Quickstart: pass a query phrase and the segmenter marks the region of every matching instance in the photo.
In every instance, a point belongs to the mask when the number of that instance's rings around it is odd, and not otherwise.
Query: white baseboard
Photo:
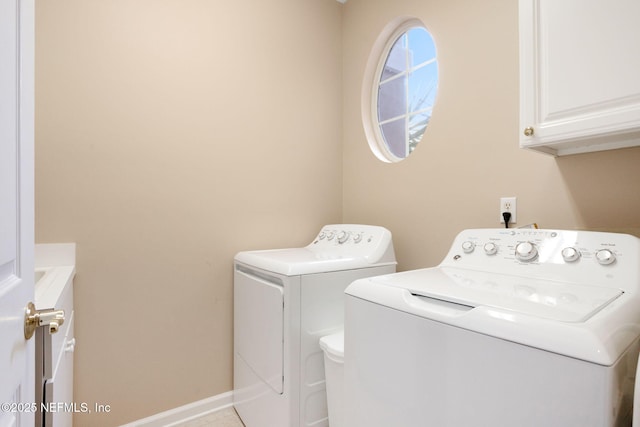
[[[120,427],[170,427],[231,407],[233,403],[233,392],[231,391],[214,396],[163,412],[154,415],[146,418],[123,425]]]

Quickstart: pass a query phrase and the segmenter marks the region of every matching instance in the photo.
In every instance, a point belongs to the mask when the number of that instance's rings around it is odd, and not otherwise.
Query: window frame
[[[387,24],[375,42],[368,60],[363,81],[361,101],[361,108],[362,120],[366,137],[372,151],[379,160],[389,163],[397,163],[409,156],[397,157],[388,147],[383,136],[378,119],[378,94],[381,76],[391,50],[400,37],[414,28],[423,28],[433,38],[431,34],[422,21],[413,17],[399,17]],[[436,48],[436,55],[433,61],[438,65]]]

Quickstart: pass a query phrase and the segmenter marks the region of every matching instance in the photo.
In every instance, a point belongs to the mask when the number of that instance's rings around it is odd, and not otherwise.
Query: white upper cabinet
[[[640,23],[640,0],[519,0],[520,48],[520,146],[555,155],[564,155],[636,146],[640,145]]]

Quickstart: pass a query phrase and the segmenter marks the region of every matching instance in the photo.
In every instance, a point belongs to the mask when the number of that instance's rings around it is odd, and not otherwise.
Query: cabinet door
[[[74,313],[71,309],[68,313],[68,327],[64,338],[60,337],[58,338],[63,345],[52,355],[53,359],[57,361],[52,378],[45,382],[45,395],[46,403],[52,404],[56,410],[45,413],[44,421],[44,427],[71,427],[72,425],[74,411],[94,410],[80,403],[74,403],[73,396],[73,373],[75,341],[74,336]],[[56,404],[67,405],[57,407]]]
[[[589,1],[579,0],[520,0],[520,140],[521,147],[534,149],[556,155],[560,155],[627,147],[640,145],[640,80],[637,73],[640,68],[640,27],[637,22],[640,11],[640,2],[636,0]]]

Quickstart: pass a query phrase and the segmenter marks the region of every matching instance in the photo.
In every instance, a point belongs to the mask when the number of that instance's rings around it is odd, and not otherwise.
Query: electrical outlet
[[[504,224],[504,219],[502,215],[503,212],[511,212],[511,217],[508,224],[512,224],[516,223],[516,197],[501,197],[500,201],[499,222]]]

